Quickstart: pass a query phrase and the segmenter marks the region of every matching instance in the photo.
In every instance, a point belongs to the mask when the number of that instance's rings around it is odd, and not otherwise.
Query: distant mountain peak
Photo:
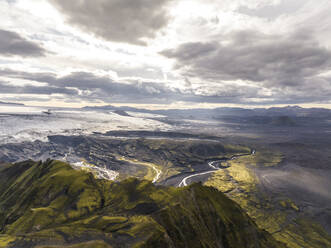
[[[289,105],[283,108],[290,109],[295,109],[293,110],[298,109],[303,109],[303,108],[297,105]]]
[[[6,105],[21,106],[26,106],[24,104],[20,103],[6,102],[4,102],[0,101],[0,105]]]

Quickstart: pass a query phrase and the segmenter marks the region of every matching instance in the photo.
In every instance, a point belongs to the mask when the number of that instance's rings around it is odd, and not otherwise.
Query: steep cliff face
[[[277,242],[267,233],[259,229],[247,215],[237,205],[215,189],[197,184],[178,189],[170,187],[158,187],[147,181],[140,181],[136,179],[129,179],[118,183],[95,179],[93,175],[87,172],[74,170],[68,164],[49,160],[44,163],[29,161],[21,163],[2,165],[0,169],[0,247],[119,247],[191,247],[225,248],[250,247],[259,248],[286,247],[282,244]]]

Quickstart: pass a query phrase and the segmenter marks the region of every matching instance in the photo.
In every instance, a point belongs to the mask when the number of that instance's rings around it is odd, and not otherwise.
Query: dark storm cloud
[[[62,94],[66,94],[75,97],[87,100],[117,101],[128,102],[140,102],[167,101],[167,99],[171,99],[181,93],[177,90],[173,90],[160,83],[148,82],[149,81],[142,82],[135,80],[130,80],[124,83],[115,81],[107,76],[102,76],[87,72],[74,72],[68,75],[61,76],[51,73],[28,73],[2,69],[4,70],[0,70],[0,76],[8,78],[13,82],[17,79],[22,79],[42,83],[46,83],[48,87],[41,86],[39,91],[37,86],[32,90],[37,94],[43,94],[42,91],[46,93],[52,92],[52,88],[54,90],[53,94],[57,93],[61,94],[60,89],[63,89]],[[15,93],[14,86],[8,85],[0,85],[0,93],[5,93],[11,91],[11,93]],[[16,92],[20,91],[26,93],[27,91],[32,92],[31,87],[27,88],[16,89]]]
[[[168,91],[168,89],[162,84],[160,84],[145,82],[120,83],[115,81],[107,76],[101,76],[88,72],[74,72],[68,75],[60,77],[55,74],[49,73],[31,73],[19,72],[8,70],[0,70],[0,75],[24,79],[33,81],[38,82],[46,83],[54,87],[69,87],[76,88],[83,91],[89,91],[100,90],[100,94],[103,92],[109,95],[118,94],[126,94],[131,95],[142,94],[146,96]]]
[[[73,1],[53,0],[48,0],[52,3],[67,17],[68,22],[79,27],[85,31],[92,33],[107,40],[111,41],[131,43],[141,45],[145,44],[140,38],[153,38],[160,29],[167,25],[169,18],[167,14],[167,5],[171,0],[100,0],[96,0],[92,1],[88,0]]]
[[[218,49],[219,45],[217,42],[204,43],[198,42],[189,42],[191,43],[186,43],[182,45],[178,48],[177,49],[173,49],[162,52],[160,53],[170,58],[175,58],[183,62],[187,61],[189,62],[195,59],[196,58],[200,58],[206,56],[211,53]]]
[[[132,80],[127,80],[125,83],[116,81],[106,76],[102,76],[87,72],[74,72],[68,75],[61,76],[51,73],[32,73],[22,72],[5,69],[0,70],[0,76],[8,78],[13,82],[17,79],[22,79],[40,83],[44,83],[49,86],[41,86],[37,89],[39,86],[30,86],[16,89],[8,83],[0,85],[0,93],[16,93],[21,94],[25,93],[46,94],[64,94],[73,98],[71,100],[78,99],[93,101],[100,100],[105,102],[140,103],[170,103],[176,101],[205,102],[210,102],[214,103],[221,102],[238,102],[248,97],[254,97],[258,94],[255,87],[246,87],[228,86],[218,90],[209,91],[201,87],[193,91],[192,89],[184,91],[177,88],[173,88],[163,83],[158,83],[146,81]]]
[[[331,90],[331,81],[327,78],[319,78],[314,81],[316,85],[312,84],[305,84],[298,88],[294,87],[284,90],[280,88],[276,88],[271,92],[264,93],[265,88],[254,85],[239,85],[225,82],[191,88],[190,84],[185,90],[171,87],[165,83],[158,83],[146,81],[134,80],[127,80],[123,83],[112,79],[107,76],[102,76],[89,72],[74,72],[65,76],[61,76],[51,73],[32,73],[22,72],[5,69],[0,70],[0,76],[12,82],[16,79],[22,79],[45,84],[45,86],[36,86],[28,85],[19,87],[6,83],[0,83],[0,94],[10,93],[15,94],[19,97],[25,94],[50,95],[62,95],[68,101],[76,101],[83,100],[93,102],[98,101],[102,101],[106,103],[113,103],[117,102],[122,103],[171,103],[176,101],[191,102],[251,104],[290,104],[321,101],[325,102],[330,100]]]
[[[267,87],[298,87],[305,83],[313,82],[315,76],[331,68],[331,52],[317,43],[310,32],[306,30],[288,36],[266,35],[252,31],[247,31],[231,34],[228,40],[223,40],[222,42],[192,43],[185,43],[174,49],[163,51],[161,54],[169,58],[175,59],[178,62],[176,68],[180,70],[184,76],[213,80],[246,80],[258,82]]]
[[[45,50],[37,43],[28,40],[23,37],[17,33],[15,32],[0,29],[0,55],[11,56],[31,57],[35,57],[44,56],[45,54]]]
[[[25,85],[19,86],[10,84],[6,82],[1,82],[0,80],[0,93],[3,94],[31,94],[44,95],[61,94],[70,95],[74,95],[78,93],[78,91],[74,89],[62,88],[58,87],[46,86],[41,86]]]

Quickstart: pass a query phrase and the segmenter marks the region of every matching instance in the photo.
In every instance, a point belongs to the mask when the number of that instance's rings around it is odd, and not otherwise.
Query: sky
[[[185,0],[81,0],[77,1],[57,0],[0,0],[0,101],[24,103],[28,105],[77,107],[89,105],[119,105],[142,106],[149,108],[182,108],[228,106],[273,106],[290,105],[331,107],[331,0]]]

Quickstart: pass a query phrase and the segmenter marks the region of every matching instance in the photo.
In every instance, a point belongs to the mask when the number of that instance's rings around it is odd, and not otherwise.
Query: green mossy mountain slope
[[[40,248],[53,247],[124,247],[169,247],[192,248],[197,247],[214,248],[261,248],[286,247],[273,239],[267,232],[260,230],[238,205],[213,188],[196,184],[183,188],[162,187],[153,185],[150,181],[140,181],[136,179],[129,179],[118,183],[97,179],[90,173],[75,170],[69,165],[62,162],[49,160],[43,163],[30,161],[14,164],[1,165],[0,170],[0,247],[36,247]]]

